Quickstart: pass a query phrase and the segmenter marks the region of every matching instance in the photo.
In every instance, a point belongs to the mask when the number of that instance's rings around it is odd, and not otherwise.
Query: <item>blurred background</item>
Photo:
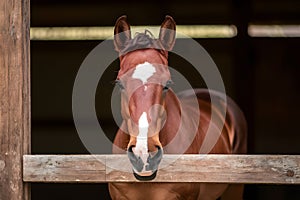
[[[78,137],[72,118],[72,89],[77,72],[81,64],[90,51],[106,38],[113,36],[112,27],[119,16],[126,14],[131,25],[160,25],[166,14],[171,15],[179,25],[186,25],[185,28],[195,29],[191,36],[204,47],[216,63],[223,78],[227,93],[239,104],[246,116],[249,127],[248,142],[249,154],[300,154],[300,133],[298,128],[300,105],[300,81],[299,77],[300,71],[300,0],[203,0],[199,1],[187,0],[160,1],[154,0],[145,2],[134,0],[129,1],[67,0],[31,0],[31,70],[32,92],[32,154],[89,154]],[[63,199],[109,199],[107,184],[43,184],[33,183],[32,188],[32,200]],[[106,70],[99,83],[96,95],[96,107],[99,120],[107,136],[112,140],[118,128],[112,118],[110,107],[110,100],[114,81],[116,77],[119,63],[116,59]],[[246,185],[244,199],[254,200],[267,199],[281,200],[292,199],[300,199],[300,186],[264,185]],[[170,58],[170,65],[182,73],[193,87],[205,87],[201,77],[196,75],[187,61],[171,53]],[[90,27],[98,27],[98,36],[89,36],[85,34],[76,37],[76,33],[84,32]],[[69,27],[62,31],[48,27]],[[67,35],[69,29],[74,28],[78,30]],[[207,25],[197,30],[194,25]]]

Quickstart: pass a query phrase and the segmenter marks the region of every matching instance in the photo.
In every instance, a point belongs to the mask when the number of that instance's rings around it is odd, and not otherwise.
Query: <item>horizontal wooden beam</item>
[[[186,182],[227,183],[269,184],[300,184],[300,155],[180,155],[164,155],[164,157],[157,175],[153,182]],[[120,182],[135,182],[137,181],[132,174],[130,164],[126,155],[24,155],[23,178],[25,182],[51,182],[74,183],[74,182],[87,183]]]

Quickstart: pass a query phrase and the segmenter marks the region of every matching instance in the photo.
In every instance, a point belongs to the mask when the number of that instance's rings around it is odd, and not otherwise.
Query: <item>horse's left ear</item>
[[[174,20],[171,16],[167,15],[161,26],[161,27],[159,35],[159,39],[163,46],[165,50],[169,51],[173,48],[175,43],[176,29],[176,24]]]
[[[130,26],[128,22],[127,21],[127,17],[128,16],[124,15],[120,17],[119,17],[116,22],[114,30],[114,42],[115,48],[119,53],[125,47],[127,42],[131,39],[131,35]]]

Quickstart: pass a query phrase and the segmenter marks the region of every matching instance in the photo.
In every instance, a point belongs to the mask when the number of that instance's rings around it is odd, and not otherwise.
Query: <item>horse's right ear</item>
[[[130,26],[128,22],[127,21],[127,16],[125,15],[122,16],[117,19],[114,30],[114,41],[115,49],[119,52],[124,48],[127,42],[131,39],[131,35]]]

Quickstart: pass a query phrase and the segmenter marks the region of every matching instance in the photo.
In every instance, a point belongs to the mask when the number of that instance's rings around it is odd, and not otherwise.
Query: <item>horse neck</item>
[[[184,153],[187,151],[188,147],[192,145],[194,139],[198,133],[198,128],[200,116],[198,104],[196,105],[188,99],[179,99],[171,89],[166,96],[166,107],[167,119],[160,133],[160,140],[163,146],[166,153]]]

